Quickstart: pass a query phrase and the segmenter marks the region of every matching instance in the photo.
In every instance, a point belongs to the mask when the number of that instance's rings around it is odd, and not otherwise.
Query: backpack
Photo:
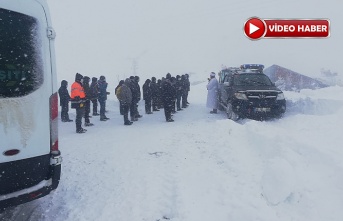
[[[116,95],[118,100],[121,100],[122,98],[122,86],[119,86],[116,91]]]

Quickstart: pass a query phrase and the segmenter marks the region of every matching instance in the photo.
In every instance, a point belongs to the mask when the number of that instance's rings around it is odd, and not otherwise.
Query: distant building
[[[265,71],[264,72],[271,80],[276,86],[282,90],[289,91],[298,91],[302,89],[315,89],[327,87],[330,86],[318,80],[298,73],[283,67],[277,65],[273,65],[263,70]]]

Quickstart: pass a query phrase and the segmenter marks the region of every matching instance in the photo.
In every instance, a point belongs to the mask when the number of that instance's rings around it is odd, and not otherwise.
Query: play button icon
[[[249,33],[250,35],[259,30],[260,28],[251,23],[249,23]]]
[[[247,20],[244,25],[244,32],[247,37],[252,40],[257,40],[264,36],[266,30],[264,21],[258,18],[254,17]]]

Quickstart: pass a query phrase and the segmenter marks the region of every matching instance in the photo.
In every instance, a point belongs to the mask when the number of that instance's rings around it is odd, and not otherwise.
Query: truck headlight
[[[244,100],[248,100],[247,96],[243,93],[238,93],[240,92],[236,93],[235,92],[235,96],[237,99]]]
[[[282,92],[278,94],[276,100],[284,100],[285,98],[283,93]]]

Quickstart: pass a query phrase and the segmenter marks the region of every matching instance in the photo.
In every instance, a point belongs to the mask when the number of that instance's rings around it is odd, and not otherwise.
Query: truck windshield
[[[272,83],[268,77],[266,75],[262,74],[238,74],[240,75],[235,75],[233,81],[234,85],[243,86],[253,86],[258,85],[271,86],[272,84]]]
[[[41,54],[41,45],[38,32],[38,23],[36,19],[32,17],[23,14],[0,8],[0,98],[9,97],[15,97],[24,96],[38,89],[43,84],[43,68]]]

